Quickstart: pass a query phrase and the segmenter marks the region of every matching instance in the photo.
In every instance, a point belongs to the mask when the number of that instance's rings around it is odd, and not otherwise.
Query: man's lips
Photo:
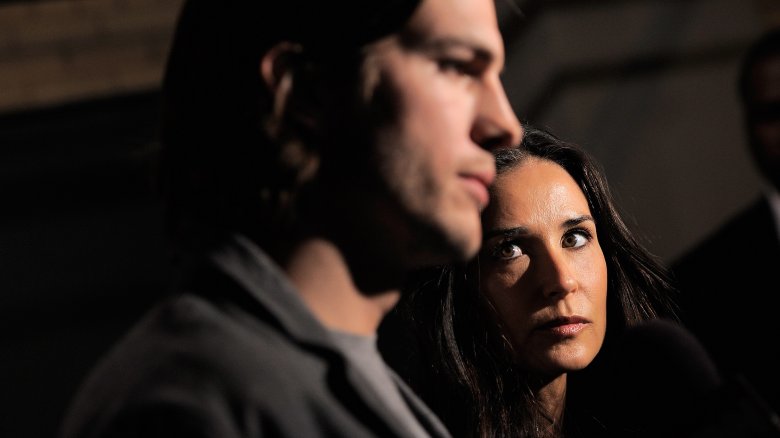
[[[487,186],[476,178],[465,176],[461,176],[462,180],[469,194],[476,202],[480,210],[487,206],[489,199],[489,195]]]
[[[488,188],[495,178],[495,171],[485,171],[483,172],[478,172],[462,174],[460,176],[470,194],[476,201],[480,209],[486,207],[489,201],[489,195]]]

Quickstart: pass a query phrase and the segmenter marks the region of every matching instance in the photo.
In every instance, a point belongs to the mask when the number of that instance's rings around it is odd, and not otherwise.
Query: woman
[[[636,241],[617,211],[602,172],[583,151],[542,130],[527,127],[521,146],[496,152],[498,176],[492,190],[490,204],[483,213],[483,246],[478,256],[466,266],[452,266],[423,274],[423,281],[405,296],[404,310],[410,312],[420,343],[419,360],[428,365],[406,375],[456,436],[502,437],[531,437],[592,436],[604,427],[595,408],[596,383],[598,378],[598,361],[626,328],[656,317],[675,319],[670,281],[664,268]]]

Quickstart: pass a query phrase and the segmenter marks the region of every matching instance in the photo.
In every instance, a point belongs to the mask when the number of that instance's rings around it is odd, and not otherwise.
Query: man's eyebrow
[[[487,240],[497,236],[502,236],[506,238],[514,237],[519,235],[528,234],[528,230],[526,227],[518,226],[519,227],[497,228],[492,229],[484,232],[483,240]]]
[[[487,64],[493,62],[497,59],[496,53],[479,42],[464,38],[456,37],[440,37],[428,39],[423,37],[418,38],[411,38],[406,40],[406,44],[411,47],[416,47],[420,50],[430,53],[441,52],[453,49],[468,49],[474,56],[475,60]]]
[[[442,38],[431,41],[430,46],[436,49],[443,50],[455,48],[465,48],[473,52],[476,57],[483,61],[492,61],[495,57],[494,53],[482,45],[476,42],[456,37],[448,37],[446,38]]]

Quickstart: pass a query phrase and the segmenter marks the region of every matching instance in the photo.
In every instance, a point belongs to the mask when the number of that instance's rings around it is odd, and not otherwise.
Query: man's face
[[[748,126],[751,144],[757,164],[764,174],[774,185],[780,189],[780,56],[774,56],[759,62],[753,68],[751,77],[752,91],[751,101],[748,106]]]
[[[364,71],[363,98],[372,125],[371,138],[374,142],[373,161],[388,202],[379,203],[391,208],[379,208],[395,249],[405,256],[409,266],[467,259],[476,254],[481,241],[480,212],[488,202],[487,186],[492,183],[495,174],[494,159],[487,149],[519,143],[522,133],[520,125],[509,104],[499,77],[504,61],[503,43],[498,28],[493,0],[424,0],[402,30],[369,46]]]

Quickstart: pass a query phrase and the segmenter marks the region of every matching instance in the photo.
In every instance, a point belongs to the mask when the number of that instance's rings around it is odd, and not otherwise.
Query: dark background
[[[62,408],[94,361],[165,288],[168,273],[167,250],[159,217],[160,208],[153,191],[153,147],[157,124],[158,93],[142,93],[13,114],[0,118],[0,164],[0,198],[2,202],[0,221],[0,346],[0,437],[52,436]]]
[[[53,437],[65,406],[91,365],[168,286],[168,255],[153,178],[159,103],[159,82],[178,3],[152,0],[0,0],[0,326],[0,437]],[[561,136],[581,144],[601,161],[631,224],[660,260],[670,261],[757,194],[761,185],[746,154],[734,84],[740,56],[753,38],[779,20],[776,0],[544,0],[518,1],[522,14],[502,0],[497,3],[507,45],[506,88],[520,117],[551,128]]]

